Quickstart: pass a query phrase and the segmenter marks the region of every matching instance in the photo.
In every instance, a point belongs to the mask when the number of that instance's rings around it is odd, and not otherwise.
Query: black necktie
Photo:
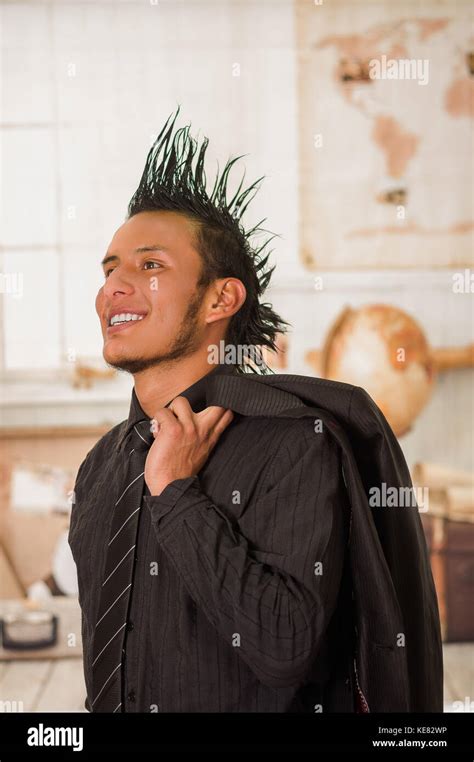
[[[135,425],[128,440],[129,454],[127,474],[118,498],[115,504],[108,544],[104,578],[102,583],[98,615],[94,636],[92,672],[93,695],[91,701],[92,712],[117,712],[122,710],[122,673],[125,637],[135,561],[139,519],[144,489],[144,470],[147,453],[154,439],[149,420],[142,420]]]

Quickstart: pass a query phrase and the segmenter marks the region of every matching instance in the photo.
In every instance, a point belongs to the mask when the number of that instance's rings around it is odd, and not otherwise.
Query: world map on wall
[[[369,266],[374,263],[390,266],[425,264],[444,266],[471,262],[472,240],[472,168],[474,100],[474,43],[467,14],[427,17],[396,16],[397,9],[386,6],[358,6],[341,3],[328,14],[301,9],[298,28],[305,54],[301,57],[301,141],[303,257],[306,266]]]

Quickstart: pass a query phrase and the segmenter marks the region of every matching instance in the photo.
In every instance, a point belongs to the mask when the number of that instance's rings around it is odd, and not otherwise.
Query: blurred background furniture
[[[0,454],[2,475],[0,497],[0,618],[11,611],[42,609],[52,612],[58,617],[58,640],[55,646],[33,650],[16,650],[0,648],[0,706],[6,711],[84,711],[85,692],[82,662],[80,609],[76,594],[61,596],[61,585],[72,590],[70,560],[64,556],[64,540],[68,529],[73,485],[78,466],[87,452],[105,431],[104,427],[25,427],[1,430],[0,435]]]
[[[80,610],[76,599],[56,596],[44,605],[59,617],[58,645],[43,649],[23,651],[11,651],[0,648],[0,696],[2,702],[9,702],[6,706],[17,711],[84,711],[85,690],[81,655],[80,622]],[[15,600],[0,600],[0,617],[25,605],[24,598]]]

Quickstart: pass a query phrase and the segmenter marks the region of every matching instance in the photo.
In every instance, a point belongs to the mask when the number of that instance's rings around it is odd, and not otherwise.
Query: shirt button
[[[134,690],[132,689],[128,694],[127,698],[129,702],[134,703],[135,701],[136,695]]]
[[[127,624],[127,631],[130,632],[134,629],[134,625],[132,621],[129,621]]]

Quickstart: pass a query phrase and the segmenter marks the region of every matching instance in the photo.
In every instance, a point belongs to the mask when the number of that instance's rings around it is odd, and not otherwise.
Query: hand
[[[169,406],[158,411],[153,420],[153,432],[155,439],[149,451],[145,465],[145,481],[152,495],[159,495],[169,483],[175,480],[196,475],[203,466],[222,433],[233,419],[232,410],[217,406],[211,406],[198,413],[194,413],[186,397],[178,396],[171,402]]]

